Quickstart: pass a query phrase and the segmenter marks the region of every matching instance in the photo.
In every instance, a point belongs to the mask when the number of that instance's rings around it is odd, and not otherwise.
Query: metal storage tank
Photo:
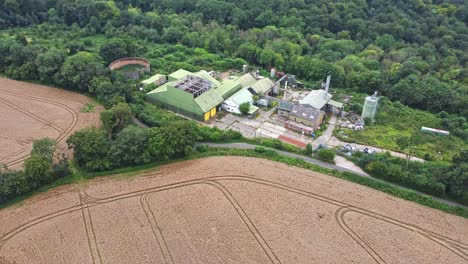
[[[368,96],[366,97],[362,113],[361,117],[363,120],[367,117],[370,117],[373,121],[377,110],[377,109],[379,98],[377,95],[377,90],[372,96]]]
[[[242,71],[243,73],[247,73],[248,71],[248,67],[249,69],[248,65],[243,65]]]

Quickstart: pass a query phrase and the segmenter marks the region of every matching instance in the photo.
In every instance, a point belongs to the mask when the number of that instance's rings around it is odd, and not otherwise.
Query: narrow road
[[[463,205],[456,202],[437,197],[414,190],[405,187],[389,182],[379,179],[373,177],[365,173],[363,173],[352,170],[332,164],[321,161],[305,156],[297,154],[279,150],[263,147],[267,149],[273,150],[285,156],[301,159],[309,163],[322,167],[334,170],[345,172],[350,172],[357,175],[364,177],[373,179],[380,182],[388,184],[401,189],[410,190],[423,195],[428,196],[442,203],[452,206],[456,206],[466,208],[468,209],[468,206]],[[234,148],[232,149],[254,149],[258,146],[256,145],[245,143],[197,143],[197,145],[205,145],[209,147]]]
[[[333,134],[333,129],[334,131],[337,119],[337,118],[335,114],[334,113],[329,121],[327,128],[323,133],[321,136],[314,140],[315,145],[317,148],[320,144],[323,145],[327,145],[328,141],[329,141]]]

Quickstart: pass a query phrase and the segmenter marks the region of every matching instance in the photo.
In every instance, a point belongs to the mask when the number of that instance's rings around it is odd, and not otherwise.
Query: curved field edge
[[[463,217],[468,219],[468,209],[460,207],[448,205],[435,200],[429,196],[423,195],[407,189],[401,189],[395,186],[369,178],[365,178],[349,172],[341,172],[321,167],[296,158],[287,157],[278,153],[273,151],[265,153],[256,152],[255,150],[220,148],[211,147],[202,152],[195,152],[184,158],[160,162],[149,163],[147,164],[94,173],[85,172],[73,166],[73,174],[58,180],[51,184],[44,186],[38,190],[28,194],[20,196],[8,202],[0,204],[0,209],[12,206],[21,206],[22,202],[31,197],[47,191],[56,187],[69,184],[83,184],[87,181],[96,177],[111,176],[111,175],[125,178],[134,177],[163,165],[189,160],[217,156],[237,156],[261,158],[283,163],[288,165],[310,170],[345,180],[372,188],[402,199],[414,202],[421,205],[442,211],[451,214]]]

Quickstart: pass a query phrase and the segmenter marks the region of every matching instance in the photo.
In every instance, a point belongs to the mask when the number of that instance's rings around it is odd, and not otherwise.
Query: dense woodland
[[[408,112],[403,105],[425,111],[430,122],[439,128],[448,129],[464,147],[468,139],[468,28],[468,2],[460,0],[352,0],[348,1],[328,0],[234,0],[122,0],[108,1],[86,0],[0,0],[0,74],[15,79],[39,82],[88,94],[94,97],[109,110],[102,113],[104,129],[90,129],[75,133],[67,142],[75,151],[75,161],[80,167],[91,171],[102,170],[183,156],[193,142],[179,138],[184,150],[179,153],[170,147],[163,149],[164,135],[175,133],[170,127],[180,128],[182,135],[190,124],[182,124],[173,116],[145,102],[133,83],[108,70],[107,65],[113,60],[127,56],[141,56],[150,59],[153,71],[167,73],[180,68],[190,70],[209,69],[220,70],[238,68],[247,63],[265,69],[274,68],[296,75],[311,88],[317,89],[328,71],[332,73],[332,87],[359,93],[371,94],[376,90],[394,102],[387,108],[396,110],[394,115],[385,117],[398,130],[396,116]],[[468,191],[468,176],[465,161],[460,163],[427,165],[403,174],[411,180],[393,180],[440,196],[448,195],[465,203]],[[386,166],[391,163],[401,167],[393,171],[405,171],[404,162],[382,157],[375,160],[360,161],[363,168],[373,173]],[[193,138],[215,140],[240,136],[201,128]],[[129,112],[153,128],[141,129],[127,126]],[[434,177],[423,174],[422,170],[434,172]],[[424,185],[425,180],[419,176],[424,175],[432,185]],[[11,171],[3,170],[2,174],[15,175]],[[457,157],[466,157],[456,149]],[[31,173],[16,172],[25,177]]]

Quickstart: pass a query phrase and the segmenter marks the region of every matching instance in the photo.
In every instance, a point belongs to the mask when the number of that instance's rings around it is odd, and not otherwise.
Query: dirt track
[[[9,168],[20,168],[32,149],[32,141],[36,139],[48,137],[56,139],[59,143],[58,147],[59,152],[69,154],[66,146],[65,139],[75,131],[88,126],[95,126],[99,125],[99,112],[102,108],[98,105],[92,113],[83,113],[79,111],[87,104],[92,101],[85,96],[79,94],[44,86],[0,78],[0,163],[6,164]]]
[[[102,178],[88,182],[84,185],[64,186],[29,200],[22,207],[0,210],[0,257],[19,263],[468,263],[468,220],[396,198],[369,188],[313,172],[261,159],[233,157],[214,157],[169,165],[129,178],[121,176]]]

